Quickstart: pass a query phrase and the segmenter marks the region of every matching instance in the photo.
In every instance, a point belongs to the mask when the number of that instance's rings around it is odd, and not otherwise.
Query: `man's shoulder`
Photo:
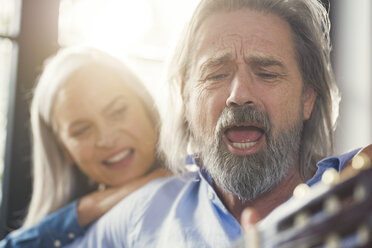
[[[144,198],[148,199],[154,196],[160,197],[167,196],[171,197],[172,196],[176,196],[179,192],[181,190],[191,182],[194,182],[198,180],[198,173],[192,172],[188,172],[188,173],[155,179],[151,181],[130,195],[134,198],[140,198],[140,199]]]
[[[145,196],[146,197],[153,195],[162,195],[160,194],[172,195],[176,194],[191,181],[198,180],[198,174],[194,172],[188,172],[188,173],[166,177],[155,179],[151,181],[133,193],[132,195],[134,195],[137,197]]]
[[[215,208],[208,197],[209,184],[202,178],[198,172],[184,174],[165,178],[160,178],[152,181],[124,199],[90,228],[85,236],[74,243],[72,247],[163,247],[164,243],[170,244],[174,241],[178,243],[186,242],[195,244],[200,243],[209,243],[205,239],[204,233],[199,230],[205,230],[209,233],[209,225],[213,222],[214,229],[222,238],[226,243],[229,239],[225,235],[224,229],[219,226],[219,218]],[[196,230],[195,226],[200,226]],[[191,247],[200,247],[194,245]]]
[[[96,247],[127,246],[140,240],[145,243],[153,237],[162,223],[182,192],[191,187],[198,187],[197,178],[199,173],[186,173],[186,174],[156,179],[151,181],[122,200],[92,226],[86,236],[70,247],[88,247],[92,246]]]
[[[181,192],[191,184],[198,181],[198,173],[193,172],[189,172],[184,174],[161,178],[156,179],[151,181],[125,198],[120,202],[113,208],[118,208],[126,212],[130,212],[130,215],[133,222],[137,215],[138,219],[139,217],[150,208],[165,206],[170,205],[178,196]]]

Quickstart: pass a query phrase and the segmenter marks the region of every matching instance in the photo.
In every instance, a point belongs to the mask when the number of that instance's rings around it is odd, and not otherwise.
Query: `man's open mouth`
[[[225,130],[224,135],[224,139],[227,144],[231,149],[235,150],[239,150],[244,153],[247,152],[251,152],[248,150],[255,150],[254,147],[259,145],[265,137],[265,132],[263,128],[253,125],[246,125],[242,125],[230,126]]]

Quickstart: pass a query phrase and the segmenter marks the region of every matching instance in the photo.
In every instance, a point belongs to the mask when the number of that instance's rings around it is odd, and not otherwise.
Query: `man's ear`
[[[317,94],[312,87],[307,87],[307,88],[304,93],[303,98],[303,103],[304,109],[303,114],[304,114],[303,118],[304,120],[308,120],[310,117],[313,110],[314,105],[317,97]]]

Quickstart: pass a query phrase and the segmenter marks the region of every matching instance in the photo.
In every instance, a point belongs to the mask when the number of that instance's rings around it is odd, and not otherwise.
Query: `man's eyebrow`
[[[278,66],[284,69],[286,68],[284,64],[280,61],[276,59],[267,57],[253,56],[251,57],[245,58],[245,62],[254,66],[267,67],[274,66]]]
[[[210,68],[217,67],[224,64],[229,61],[231,61],[233,60],[233,56],[230,54],[224,54],[220,56],[215,56],[208,59],[205,62],[204,61],[200,67],[201,76],[202,75],[208,70],[206,69]]]

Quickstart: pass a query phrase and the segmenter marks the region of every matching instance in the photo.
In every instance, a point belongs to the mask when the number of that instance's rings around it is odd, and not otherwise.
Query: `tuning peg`
[[[302,183],[302,184],[297,185],[293,192],[293,197],[296,199],[301,199],[307,195],[310,191],[310,187],[306,184]]]
[[[297,213],[294,218],[294,227],[296,228],[300,228],[304,227],[308,224],[309,220],[309,214],[308,212],[304,210],[304,211]]]
[[[357,241],[360,246],[364,246],[369,242],[370,236],[370,231],[366,224],[364,224],[360,226],[357,231]]]
[[[340,238],[338,234],[334,233],[333,233],[329,235],[328,235],[325,242],[325,247],[328,248],[337,248],[341,247],[340,244]]]
[[[340,180],[340,176],[337,170],[333,168],[329,168],[331,169],[328,169],[323,173],[321,181],[326,185],[332,185],[337,184]]]
[[[361,152],[355,156],[352,160],[352,167],[357,170],[360,170],[365,169],[371,167],[371,161],[368,155],[362,152]]]
[[[368,191],[363,184],[358,184],[354,189],[353,193],[353,197],[355,201],[359,203],[365,201],[367,199],[368,195]]]
[[[324,208],[327,213],[333,215],[331,214],[336,214],[337,212],[341,210],[341,205],[340,201],[338,197],[334,195],[328,196],[324,203]]]

